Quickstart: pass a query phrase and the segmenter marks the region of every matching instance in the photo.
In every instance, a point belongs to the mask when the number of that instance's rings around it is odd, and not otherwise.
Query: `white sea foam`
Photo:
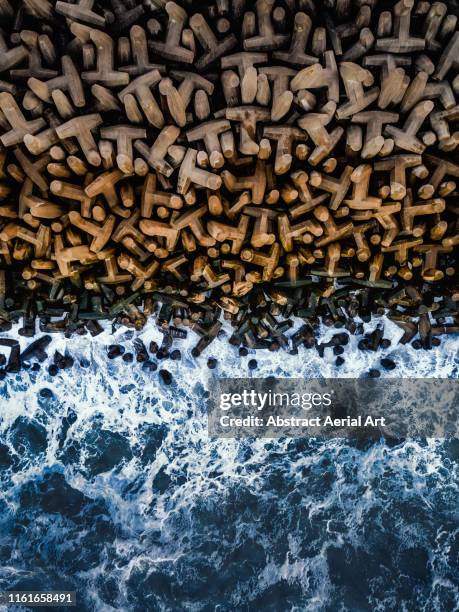
[[[159,382],[158,372],[145,372],[139,364],[106,359],[106,346],[118,341],[130,351],[132,342],[124,328],[112,335],[109,328],[97,338],[54,336],[47,353],[70,351],[76,366],[50,378],[44,362],[42,371],[8,375],[1,391],[0,434],[11,447],[10,429],[20,415],[43,425],[47,435],[46,454],[21,458],[20,466],[3,485],[2,498],[12,516],[21,509],[20,492],[26,483],[40,482],[46,471],[64,473],[66,482],[92,500],[103,499],[118,535],[99,550],[97,563],[74,570],[77,582],[95,591],[85,604],[95,610],[138,609],[135,595],[153,571],[174,584],[183,609],[202,610],[206,600],[240,610],[248,601],[263,601],[263,593],[286,583],[292,595],[291,610],[320,610],[343,597],[338,571],[342,562],[330,558],[341,550],[348,556],[355,550],[363,559],[388,546],[386,554],[401,555],[415,547],[430,550],[428,586],[417,591],[418,602],[459,600],[448,549],[455,539],[451,524],[458,492],[456,471],[439,441],[408,441],[392,449],[381,442],[361,448],[341,440],[210,440],[207,434],[205,394],[215,376],[345,377],[362,376],[385,355],[397,361],[397,369],[381,375],[395,377],[458,377],[458,339],[450,336],[430,352],[395,345],[401,330],[386,319],[384,335],[393,341],[391,347],[376,353],[359,351],[354,336],[344,351],[345,365],[336,369],[330,348],[322,360],[315,350],[300,349],[299,355],[259,351],[241,359],[223,336],[217,339],[197,361],[190,354],[197,337],[174,341],[182,353],[182,361],[158,362],[172,373],[175,382],[168,387]],[[27,525],[15,541],[22,553],[35,546],[46,563],[46,550],[55,550],[64,573],[71,573],[72,565],[62,552],[65,548],[77,557],[91,526],[82,522],[75,531],[71,522],[44,513],[34,529]],[[90,471],[91,458],[102,440],[91,441],[91,435],[97,430],[120,433],[132,451],[113,468]],[[411,596],[396,579],[388,592],[381,591],[381,583],[361,578],[367,585],[366,602],[374,609],[386,609],[405,596],[409,609]],[[146,426],[164,426],[164,438],[148,460],[142,456]],[[77,420],[68,429],[65,443],[59,442],[62,418],[74,410]],[[136,336],[146,343],[163,338],[152,323]],[[171,610],[168,592],[157,594],[152,610]],[[111,600],[97,585],[114,577],[117,587]],[[223,577],[218,596],[211,590],[214,572]],[[217,370],[209,371],[205,364],[208,356],[218,357]],[[249,375],[248,359],[257,358],[258,368]],[[23,349],[30,342],[13,331],[9,335],[18,339]],[[81,447],[75,459],[70,454],[70,444]],[[323,328],[323,341],[338,330]],[[383,562],[393,569],[399,561],[395,558]],[[43,398],[42,388],[51,389],[53,396]],[[88,369],[78,365],[81,358],[89,360]],[[208,582],[200,581],[204,566]],[[364,327],[371,331],[376,320]],[[14,562],[21,568],[20,555]],[[243,556],[253,556],[250,564]]]

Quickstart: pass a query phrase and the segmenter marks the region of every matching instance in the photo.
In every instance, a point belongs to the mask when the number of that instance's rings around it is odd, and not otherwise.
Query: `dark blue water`
[[[459,536],[458,477],[459,441],[407,441],[402,443],[296,440],[209,440],[204,403],[211,380],[202,363],[192,362],[185,344],[182,362],[173,364],[174,382],[169,388],[158,381],[157,374],[105,358],[104,336],[96,341],[80,340],[72,345],[78,365],[52,379],[46,372],[25,371],[7,378],[1,389],[0,442],[0,590],[77,590],[78,610],[117,610],[276,611],[457,610],[459,605]],[[398,373],[457,377],[457,341],[451,340],[432,353],[389,352],[399,363]],[[332,373],[331,365],[306,352],[297,358],[269,354],[258,357],[261,374],[315,375]],[[238,362],[223,341],[212,349],[222,365],[212,375],[245,373],[247,361]],[[361,357],[351,345],[344,374],[363,373],[373,356]],[[84,355],[90,367],[80,367],[77,360]],[[54,346],[63,350],[62,338]]]

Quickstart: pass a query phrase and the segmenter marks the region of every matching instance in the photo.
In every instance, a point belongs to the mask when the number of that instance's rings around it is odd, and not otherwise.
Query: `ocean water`
[[[47,352],[70,350],[76,365],[51,378],[44,363],[39,373],[27,369],[0,382],[0,590],[77,590],[78,611],[337,611],[450,611],[459,609],[459,540],[458,441],[423,440],[356,442],[341,439],[213,440],[207,436],[206,398],[214,376],[247,376],[249,359],[256,357],[259,365],[253,376],[305,377],[362,376],[385,355],[396,360],[397,369],[382,376],[459,378],[459,340],[451,336],[430,352],[395,345],[402,331],[385,320],[385,336],[392,338],[392,346],[377,353],[358,352],[355,337],[346,348],[344,366],[337,370],[330,350],[320,359],[315,350],[300,349],[299,356],[265,352],[240,358],[224,337],[217,339],[199,360],[192,359],[190,350],[196,339],[178,340],[174,347],[182,349],[182,361],[160,363],[173,374],[173,384],[165,386],[156,373],[106,357],[106,346],[118,340],[130,351],[132,335],[123,329],[96,337],[54,338]],[[139,334],[146,344],[161,337],[152,324]],[[207,356],[218,358],[217,370],[206,369]],[[323,330],[324,340],[337,330]]]

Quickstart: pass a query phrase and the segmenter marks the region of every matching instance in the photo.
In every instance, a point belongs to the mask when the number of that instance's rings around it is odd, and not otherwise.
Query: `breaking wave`
[[[40,371],[29,369],[7,376],[0,389],[0,590],[77,590],[78,610],[226,611],[453,610],[459,606],[458,441],[417,440],[394,443],[335,440],[211,440],[207,436],[206,397],[214,376],[262,376],[307,377],[362,376],[385,355],[396,361],[397,368],[383,376],[459,378],[458,340],[451,337],[429,352],[395,345],[401,331],[385,320],[386,335],[393,340],[392,346],[377,353],[358,351],[355,337],[346,348],[344,365],[337,370],[331,350],[322,360],[315,350],[300,349],[299,355],[263,352],[240,358],[225,338],[218,338],[205,353],[219,359],[216,370],[207,370],[204,357],[195,361],[191,356],[192,339],[177,341],[183,359],[159,364],[173,374],[171,386],[139,364],[107,359],[106,346],[116,341],[130,349],[134,336],[126,329],[92,338],[54,338],[47,353],[70,350],[76,365],[51,378],[44,362]],[[139,334],[146,344],[161,336],[152,324]],[[249,375],[248,360],[256,357],[258,368]],[[337,330],[323,330],[325,339]],[[12,333],[24,346],[28,342]]]

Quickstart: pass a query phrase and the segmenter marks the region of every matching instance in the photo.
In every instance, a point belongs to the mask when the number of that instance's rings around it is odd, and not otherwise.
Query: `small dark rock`
[[[345,324],[345,328],[352,334],[355,334],[357,327],[355,323],[352,320],[348,319]]]
[[[59,369],[57,365],[55,364],[51,364],[48,369],[48,373],[53,377],[57,375]]]
[[[60,369],[64,369],[65,363],[65,357],[58,351],[56,351],[54,355],[53,361],[56,366]]]
[[[441,344],[441,339],[437,337],[433,337],[431,341],[432,346],[440,346]]]
[[[156,358],[161,360],[166,359],[169,357],[169,353],[167,350],[159,349],[156,354]]]
[[[248,355],[248,349],[245,347],[240,347],[239,350],[239,356],[244,357]]]
[[[414,340],[412,343],[412,347],[416,350],[420,350],[422,348],[422,344],[420,340]]]
[[[33,363],[31,367],[31,371],[38,372],[36,371],[40,371],[41,367],[41,365],[40,364],[36,362],[37,363]]]
[[[358,342],[358,348],[361,350],[368,350],[368,341],[367,339],[363,339]]]
[[[338,345],[333,348],[333,351],[334,355],[340,355],[344,353],[344,348],[342,346]]]
[[[18,334],[23,337],[33,338],[36,334],[36,330],[35,321],[31,321],[18,330]]]
[[[324,357],[325,345],[321,343],[317,345],[317,351],[319,355],[321,358]]]
[[[391,346],[391,342],[389,339],[385,338],[380,341],[380,347],[384,349],[386,349],[390,347]]]
[[[95,320],[90,320],[86,322],[86,327],[89,331],[92,337],[96,337],[98,335],[103,332],[103,329],[99,322]]]
[[[348,334],[344,333],[340,333],[338,334],[334,334],[332,338],[332,344],[335,345],[347,345],[349,342],[349,338]]]
[[[153,354],[156,354],[159,348],[157,342],[153,341],[151,341],[149,347],[149,352]]]
[[[170,354],[170,359],[174,360],[181,360],[181,351],[178,349],[174,349]]]
[[[250,361],[249,359],[248,366],[249,370],[255,370],[258,366],[257,360],[255,359],[251,359]]]
[[[396,368],[396,364],[395,363],[392,359],[386,358],[382,358],[380,362],[383,368],[387,370],[393,370]]]
[[[88,368],[90,365],[90,363],[88,359],[84,358],[82,358],[79,363],[82,368]]]
[[[369,377],[372,378],[379,378],[381,374],[379,370],[375,369],[370,369],[368,373]]]
[[[127,363],[132,363],[134,359],[134,355],[132,353],[128,352],[129,353],[125,353],[122,357],[123,361]]]
[[[70,355],[66,355],[64,356],[63,365],[63,369],[70,369],[74,364],[74,358]]]
[[[209,358],[207,362],[207,367],[210,369],[215,369],[217,365],[217,360],[214,358]]]
[[[114,359],[124,354],[125,350],[125,348],[120,345],[116,344],[108,346],[108,358],[110,359]]]
[[[167,370],[163,369],[159,371],[159,374],[160,378],[165,385],[170,385],[172,382],[173,378],[171,373]]]
[[[303,346],[307,349],[312,349],[315,345],[315,339],[312,337],[307,339],[303,342]]]
[[[133,343],[135,348],[136,360],[137,362],[141,363],[146,361],[149,357],[147,350],[144,344],[139,338],[135,339]]]
[[[338,367],[340,367],[345,361],[344,357],[338,356],[335,361],[335,365]]]

